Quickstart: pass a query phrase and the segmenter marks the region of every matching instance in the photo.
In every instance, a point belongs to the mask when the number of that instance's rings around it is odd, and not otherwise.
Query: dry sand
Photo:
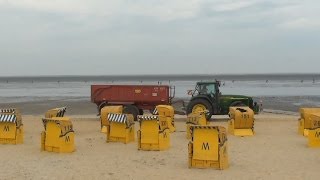
[[[320,149],[311,149],[307,147],[307,139],[297,134],[297,116],[266,114],[256,115],[255,129],[257,134],[253,137],[240,137],[228,136],[230,168],[226,170],[202,169],[188,169],[187,160],[187,143],[184,119],[176,119],[177,132],[172,134],[171,141],[172,146],[168,151],[158,152],[138,151],[136,142],[125,145],[121,143],[105,143],[105,134],[99,133],[100,122],[95,117],[85,116],[78,118],[74,117],[73,122],[76,135],[76,152],[69,154],[60,154],[45,152],[40,152],[40,132],[44,129],[40,120],[41,116],[23,116],[25,131],[25,143],[21,145],[0,145],[0,165],[0,179],[238,179],[319,179]],[[219,120],[211,124],[226,126],[226,120]],[[136,131],[139,126],[136,122]]]

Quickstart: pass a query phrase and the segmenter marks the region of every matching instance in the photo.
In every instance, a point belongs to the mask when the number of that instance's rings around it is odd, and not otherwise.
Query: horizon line
[[[0,78],[23,78],[42,77],[109,77],[135,77],[146,76],[153,77],[151,76],[164,77],[170,77],[193,76],[197,77],[204,76],[255,76],[253,75],[259,76],[274,75],[278,76],[295,75],[311,75],[320,76],[320,73],[237,73],[213,74],[193,74],[189,73],[191,74],[120,74],[112,74],[106,75],[108,74],[102,75],[14,75],[4,76],[0,76]]]

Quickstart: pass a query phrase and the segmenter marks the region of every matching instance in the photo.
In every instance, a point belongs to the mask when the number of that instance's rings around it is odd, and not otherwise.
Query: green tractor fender
[[[241,101],[233,101],[230,105],[229,107],[236,106],[247,106]]]
[[[214,103],[211,98],[210,98],[206,95],[196,95],[198,96],[193,96],[190,100],[190,102],[196,99],[202,99],[206,100],[211,104],[213,104]]]
[[[251,107],[250,104],[250,98],[246,97],[236,97],[233,95],[226,95],[228,96],[223,96],[220,101],[220,104],[221,110],[220,114],[228,114],[229,112],[229,107],[236,106],[247,106]]]

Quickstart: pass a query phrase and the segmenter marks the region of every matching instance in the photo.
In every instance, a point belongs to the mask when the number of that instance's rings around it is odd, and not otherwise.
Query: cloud
[[[247,1],[249,0],[244,0],[240,1],[234,1],[221,3],[217,3],[217,5],[216,5],[212,8],[214,11],[221,12],[233,11],[237,10],[254,5],[255,4],[259,2],[257,1],[251,0]]]
[[[53,13],[71,17],[76,21],[85,21],[88,16],[92,20],[98,20],[103,18],[107,21],[111,19],[116,19],[124,17],[146,17],[165,22],[210,18],[215,20],[215,23],[218,23],[230,20],[236,24],[243,22],[251,22],[258,25],[257,21],[266,20],[269,24],[270,20],[280,21],[280,20],[289,22],[279,22],[285,26],[291,26],[286,24],[292,23],[290,17],[306,10],[315,9],[312,0],[299,1],[297,0],[214,0],[169,0],[165,1],[151,0],[137,0],[133,1],[121,0],[109,0],[105,1],[97,0],[40,0],[0,0],[0,7],[9,7],[45,13]],[[313,15],[305,15],[305,19],[309,19],[309,16],[315,16]],[[319,16],[319,12],[315,15]]]
[[[126,14],[130,15],[139,16],[148,16],[157,18],[161,20],[171,20],[183,18],[193,17],[195,14],[200,3],[201,5],[201,0],[190,0],[186,2],[182,0],[162,1],[149,0],[149,1],[142,0],[132,1],[132,2],[124,0],[116,0],[100,1],[94,0],[90,1],[84,0],[40,0],[42,1],[34,0],[21,0],[17,1],[13,0],[0,0],[0,5],[4,5],[9,6],[20,8],[26,8],[38,11],[46,12],[63,13],[74,13],[78,14],[87,15],[109,17]]]
[[[62,73],[66,72],[74,74],[113,74],[122,73],[116,70],[123,68],[128,73],[182,73],[186,72],[197,73],[212,73],[212,67],[218,67],[214,72],[222,73],[247,71],[249,66],[257,64],[262,65],[253,69],[258,72],[275,71],[270,64],[276,64],[284,60],[298,59],[308,56],[310,61],[320,59],[317,48],[320,44],[318,31],[304,32],[309,29],[315,30],[319,29],[319,24],[316,20],[320,18],[320,14],[316,9],[320,6],[318,2],[310,0],[243,0],[170,0],[166,1],[152,0],[137,0],[133,1],[123,0],[34,0],[0,0],[0,20],[1,24],[0,37],[0,62],[9,67],[19,63],[19,68],[15,72],[4,69],[0,74],[21,73]],[[27,68],[28,64],[33,67],[37,67],[43,71],[32,72]],[[163,71],[159,68],[148,68],[140,69],[150,63],[155,67],[167,67]],[[278,66],[279,71],[300,70],[299,67],[289,69]],[[195,67],[195,63],[207,65]],[[65,65],[59,69],[61,62]],[[46,67],[57,67],[50,70]],[[20,65],[19,61],[25,62]]]
[[[280,27],[294,29],[309,29],[320,28],[320,23],[319,19],[313,19],[300,17],[300,18],[293,19],[286,22],[282,24],[280,24]]]
[[[239,1],[231,0],[173,0],[162,1],[154,0],[137,0],[133,1],[121,0],[110,0],[106,1],[94,0],[89,1],[85,0],[40,0],[0,0],[0,5],[32,10],[41,12],[60,13],[74,14],[103,17],[111,17],[125,15],[154,17],[159,20],[167,21],[194,18],[201,15],[201,10],[205,9],[209,9],[213,12],[218,13],[226,12],[227,13],[255,6],[264,6],[268,3],[277,5],[282,3],[274,0],[263,1],[265,0],[243,0]]]

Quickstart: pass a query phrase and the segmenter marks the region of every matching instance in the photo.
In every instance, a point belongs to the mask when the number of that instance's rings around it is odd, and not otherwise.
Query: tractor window
[[[208,93],[211,94],[215,94],[215,85],[213,84],[209,84],[211,85],[207,85]]]
[[[213,84],[202,84],[200,85],[199,86],[199,93],[202,94],[215,94],[215,85]]]

